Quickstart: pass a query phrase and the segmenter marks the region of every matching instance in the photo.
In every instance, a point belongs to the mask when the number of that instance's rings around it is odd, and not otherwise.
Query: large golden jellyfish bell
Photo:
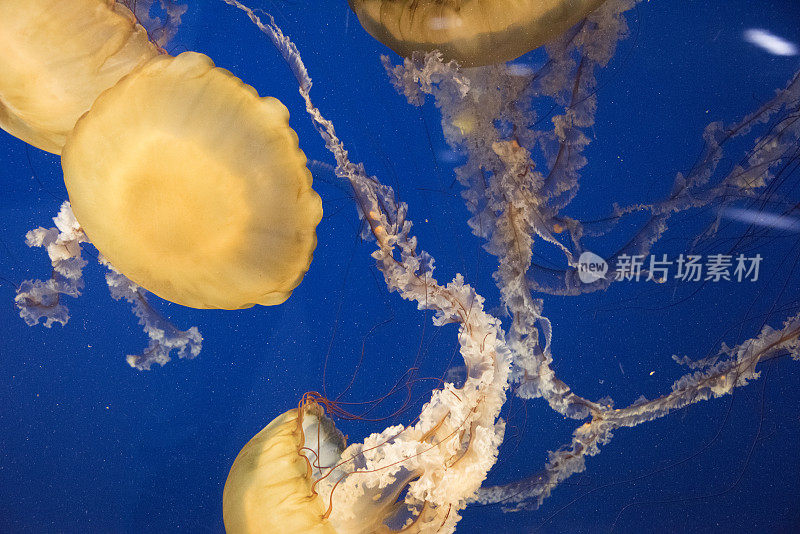
[[[129,9],[113,0],[0,0],[0,127],[31,145],[60,155],[67,137],[80,117],[88,111],[97,97],[121,78],[159,53]]]
[[[260,98],[255,90],[224,69],[218,68],[203,54],[187,52],[175,57],[161,54],[103,93],[76,125],[63,150],[62,167],[74,214],[92,243],[115,268],[142,287],[167,300],[190,307],[236,309],[258,304],[271,305],[285,301],[308,270],[316,242],[315,228],[322,218],[321,198],[311,189],[312,178],[285,107],[275,98]]]
[[[605,0],[349,0],[350,5],[365,29],[375,38],[402,56],[409,58],[414,51],[440,50],[448,60],[456,60],[464,66],[477,66],[500,63],[514,59],[557,37],[600,5]]]

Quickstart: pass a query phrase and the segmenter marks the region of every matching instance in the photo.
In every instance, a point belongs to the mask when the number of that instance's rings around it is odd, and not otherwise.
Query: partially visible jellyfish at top
[[[411,57],[414,52],[429,52],[437,49],[447,60],[454,60],[464,67],[498,64],[515,59],[558,37],[604,2],[604,0],[519,0],[511,2],[503,0],[424,0],[413,2],[402,0],[349,0],[350,5],[364,28],[371,35],[402,56]]]
[[[196,357],[202,341],[196,329],[177,330],[150,307],[141,288],[172,302],[196,308],[240,309],[257,305],[276,305],[286,300],[308,270],[316,242],[315,228],[322,218],[321,200],[311,187],[312,179],[285,107],[274,98],[260,97],[255,90],[201,54],[187,52],[172,58],[161,47],[171,32],[165,31],[155,43],[126,6],[113,0],[80,0],[68,2],[39,0],[22,5],[12,1],[1,2],[0,67],[5,74],[0,85],[0,124],[8,132],[37,147],[60,155],[70,201],[56,219],[56,228],[32,230],[27,243],[46,248],[55,269],[48,281],[26,281],[20,286],[16,302],[28,324],[66,322],[69,318],[61,296],[78,296],[82,287],[80,243],[92,242],[111,271],[108,280],[113,296],[131,301],[152,342],[142,357],[128,356],[128,362],[140,369],[168,361],[170,349],[178,349],[180,356]],[[172,22],[179,21],[184,8],[167,10]],[[120,275],[133,283],[120,282]]]
[[[618,43],[630,35],[625,14],[639,3],[635,0],[609,0],[598,3],[577,3],[580,21],[557,34],[537,33],[542,52],[532,63],[509,62],[530,49],[484,61],[458,57],[449,44],[440,50],[432,41],[416,42],[407,29],[413,24],[438,24],[439,17],[460,21],[453,25],[463,30],[479,5],[488,13],[494,7],[511,11],[504,2],[416,2],[351,0],[351,5],[369,33],[405,57],[397,66],[389,55],[381,58],[392,83],[411,105],[420,106],[432,98],[441,114],[442,131],[449,146],[467,160],[455,170],[473,234],[485,240],[487,251],[499,259],[495,278],[503,300],[514,319],[510,332],[510,343],[515,349],[515,380],[521,382],[516,392],[527,399],[543,396],[556,411],[581,416],[587,411],[564,383],[549,384],[551,356],[548,348],[553,329],[543,312],[543,302],[531,293],[571,296],[607,289],[614,281],[619,259],[648,254],[663,236],[671,219],[680,214],[757,198],[771,192],[771,183],[792,160],[792,152],[800,134],[792,112],[800,97],[800,77],[796,74],[774,97],[731,125],[713,122],[703,131],[704,151],[689,172],[675,174],[672,194],[660,201],[615,207],[609,217],[586,223],[564,214],[578,193],[597,108],[597,74],[614,57]],[[605,275],[588,284],[580,280],[577,269],[580,256],[589,252],[586,239],[604,236],[617,228],[624,217],[643,212],[651,215],[620,248],[602,259],[609,265]],[[725,145],[749,136],[749,144],[744,162],[726,170],[722,164]],[[550,247],[563,257],[563,268],[535,264],[532,251],[537,241]],[[776,126],[764,134],[751,126],[773,120]],[[399,48],[385,33],[405,37],[407,45]],[[557,13],[561,7],[576,3],[558,2],[549,13]],[[452,35],[443,31],[439,39],[447,42]]]

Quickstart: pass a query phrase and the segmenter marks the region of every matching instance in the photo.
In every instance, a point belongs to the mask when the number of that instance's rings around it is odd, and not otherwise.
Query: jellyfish
[[[400,55],[408,58],[416,51],[429,52],[437,49],[448,60],[456,60],[463,66],[477,66],[501,63],[515,59],[557,37],[603,3],[604,0],[514,0],[424,0],[413,2],[405,0],[349,0],[350,6],[367,32]]]
[[[326,505],[321,497],[314,492],[312,474],[315,470],[313,466],[336,462],[344,447],[344,439],[317,403],[310,403],[279,415],[248,442],[239,453],[230,471],[223,490],[223,514],[226,531],[230,534],[240,533],[281,531],[285,532],[334,533],[333,528],[324,516]],[[318,458],[308,451],[321,451]]]
[[[90,111],[77,124],[64,149],[62,167],[73,211],[90,240],[112,266],[139,285],[162,298],[188,307],[233,309],[284,303],[309,268],[316,241],[315,229],[322,216],[321,199],[311,187],[312,179],[285,106],[273,98],[260,98],[256,91],[200,53],[186,52],[177,56],[159,55],[99,97]]]
[[[0,2],[0,71],[4,73],[0,81],[0,127],[16,137],[45,151],[60,154],[68,136],[78,119],[87,112],[100,94],[159,53],[129,9],[113,0],[34,0],[23,2],[4,0]]]
[[[434,391],[413,425],[395,425],[367,437],[363,442],[346,445],[345,439],[324,412],[323,405],[340,415],[348,415],[339,405],[314,392],[305,394],[297,407],[275,418],[243,447],[231,466],[223,492],[223,516],[227,533],[238,534],[280,531],[286,534],[319,533],[359,534],[400,532],[413,533],[453,532],[468,499],[476,493],[496,459],[506,426],[499,417],[509,383],[511,354],[505,342],[500,322],[483,310],[483,300],[459,275],[447,285],[440,285],[432,275],[432,265],[421,265],[414,260],[427,254],[417,250],[414,238],[409,236],[410,224],[390,225],[390,218],[407,209],[395,200],[391,189],[374,182],[362,182],[366,177],[354,169],[353,179],[372,208],[370,216],[376,228],[383,228],[375,255],[387,283],[407,299],[435,312],[435,324],[458,323],[460,352],[466,366],[466,378],[460,389],[449,383]],[[395,243],[407,262],[394,262]],[[418,269],[425,273],[417,278]]]
[[[0,43],[5,45],[0,53],[0,127],[34,146],[60,155],[70,202],[64,204],[58,219],[75,219],[67,236],[55,229],[35,229],[71,243],[70,258],[80,259],[80,243],[90,242],[101,252],[101,262],[109,268],[107,279],[113,298],[130,301],[152,342],[143,356],[127,356],[130,365],[145,370],[153,363],[165,364],[174,348],[183,357],[196,357],[202,339],[196,329],[178,330],[148,305],[144,289],[175,303],[198,308],[234,309],[284,303],[309,268],[316,242],[315,228],[322,218],[321,200],[311,187],[311,176],[285,107],[275,98],[261,98],[254,90],[201,54],[187,53],[172,58],[161,47],[173,33],[186,6],[162,2],[169,17],[162,26],[147,18],[159,33],[155,42],[126,5],[112,0],[77,0],[73,2],[33,1],[21,9],[15,2],[0,1]],[[16,303],[27,324],[66,324],[69,314],[61,296],[80,296],[83,263],[65,278],[57,268],[50,281],[26,281],[18,287]],[[44,246],[43,240],[29,239],[31,246]],[[149,4],[132,4],[133,9],[143,10]]]

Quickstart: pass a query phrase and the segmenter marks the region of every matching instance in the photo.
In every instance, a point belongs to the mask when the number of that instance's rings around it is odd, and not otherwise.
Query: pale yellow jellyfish
[[[381,482],[371,481],[357,491],[352,504],[338,503],[350,510],[341,517],[337,516],[333,494],[340,482],[352,476],[360,477],[352,470],[358,463],[341,459],[346,445],[344,436],[337,430],[320,405],[305,397],[299,408],[288,411],[276,418],[250,440],[238,454],[231,468],[223,490],[223,518],[227,534],[389,534],[402,531],[411,534],[430,532],[431,520],[437,516],[426,506],[422,506],[415,517],[405,517],[395,528],[386,524],[400,516],[404,507],[402,495],[409,482],[418,478],[417,472],[403,473],[402,460],[398,460],[395,471],[377,470],[378,475],[384,474]]]
[[[402,56],[409,58],[414,51],[440,50],[447,59],[457,60],[464,66],[476,66],[500,63],[514,59],[557,37],[600,5],[605,0],[349,0],[350,5],[365,29],[375,38]]]
[[[59,154],[76,121],[89,109],[97,97],[121,78],[158,54],[157,48],[149,41],[146,33],[127,8],[113,0],[0,0],[0,127],[15,136],[41,149]]]
[[[303,407],[286,412],[275,419],[248,442],[238,454],[230,471],[223,492],[223,517],[227,534],[251,534],[273,532],[287,534],[335,534],[336,531],[325,516],[327,504],[313,489],[313,465],[336,461],[344,446],[344,440],[317,404],[308,404]]]
[[[260,98],[256,91],[200,53],[187,52],[175,57],[159,55],[101,95],[77,124],[64,149],[61,163],[74,214],[92,243],[116,269],[141,286],[163,298],[189,307],[235,309],[259,304],[274,305],[286,300],[308,270],[316,242],[315,228],[322,216],[321,199],[311,188],[312,178],[296,134],[288,124],[289,111],[275,98]]]

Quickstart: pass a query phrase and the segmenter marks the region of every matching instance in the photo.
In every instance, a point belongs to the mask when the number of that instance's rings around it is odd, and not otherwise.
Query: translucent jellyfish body
[[[605,0],[349,0],[350,5],[365,29],[375,38],[402,56],[410,57],[413,52],[439,50],[446,58],[459,61],[463,66],[476,66],[500,63],[514,59],[538,47],[561,34],[601,4]]]
[[[227,478],[223,494],[223,516],[227,534],[258,534],[277,532],[285,534],[388,534],[401,531],[410,534],[435,531],[430,523],[442,526],[442,521],[435,521],[437,515],[423,505],[414,518],[401,513],[406,509],[402,496],[410,481],[418,478],[418,474],[406,472],[398,465],[394,470],[378,469],[377,475],[363,478],[364,474],[375,475],[370,470],[357,474],[352,471],[362,460],[359,453],[355,455],[356,461],[341,459],[352,449],[345,449],[345,440],[318,404],[312,402],[280,415],[250,440],[237,456]],[[338,484],[352,476],[364,479],[364,486],[359,485],[356,490]],[[334,503],[333,491],[339,486],[341,492],[349,492],[352,499]],[[362,445],[354,445],[355,450],[361,450]]]
[[[99,97],[92,108],[77,124],[64,149],[61,163],[74,214],[92,243],[115,268],[137,284],[163,298],[189,307],[235,309],[259,304],[272,305],[285,301],[308,269],[316,242],[315,228],[322,216],[321,199],[311,188],[312,179],[296,134],[288,124],[289,112],[276,98],[260,98],[256,91],[200,53],[187,52],[175,57],[164,55],[155,58]]]
[[[123,77],[157,55],[158,51],[130,11],[114,0],[0,0],[0,109],[0,127],[26,142],[44,150],[59,154],[76,121],[89,109],[97,97]]]
[[[291,410],[277,417],[247,443],[237,456],[226,480],[223,495],[223,515],[227,534],[278,532],[285,534],[335,534],[336,530],[324,516],[328,504],[313,490],[313,466],[337,462],[344,445],[344,439],[315,403],[302,408]]]

